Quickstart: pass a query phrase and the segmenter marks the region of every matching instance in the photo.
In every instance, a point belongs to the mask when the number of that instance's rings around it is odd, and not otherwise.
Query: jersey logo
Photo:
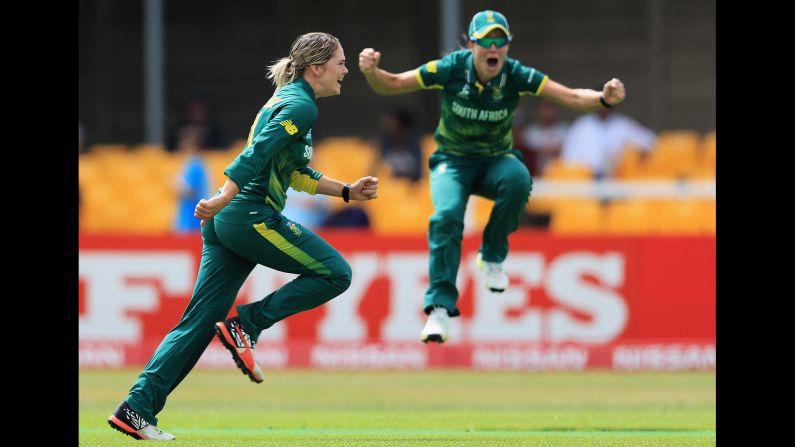
[[[468,84],[465,84],[462,89],[457,95],[458,96],[464,98],[468,98],[470,93]]]
[[[302,232],[301,228],[296,224],[288,220],[286,225],[291,232],[296,236],[301,236]]]
[[[283,126],[289,135],[293,135],[297,133],[298,132],[298,128],[293,124],[292,120],[284,120],[286,121],[281,121],[279,124]]]
[[[428,72],[431,73],[436,73],[437,71],[437,60],[433,60],[435,61],[428,62],[426,66]]]
[[[265,108],[271,108],[276,104],[282,100],[283,99],[279,97],[274,95],[274,96],[270,98],[268,102],[265,104]]]
[[[487,22],[491,23],[495,22],[494,15],[493,11],[487,11]]]
[[[503,98],[503,94],[501,89],[498,87],[493,87],[492,90],[492,97],[494,101],[499,101]]]
[[[303,156],[311,161],[312,157],[313,150],[312,146],[306,145],[305,146],[305,150]]]

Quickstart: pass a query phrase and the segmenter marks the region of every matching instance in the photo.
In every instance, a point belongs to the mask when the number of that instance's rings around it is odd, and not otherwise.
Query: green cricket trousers
[[[435,210],[430,219],[428,234],[429,252],[429,287],[425,296],[424,310],[427,315],[436,304],[445,307],[451,316],[459,316],[460,312],[456,305],[459,295],[455,285],[461,256],[461,243],[463,235],[465,211],[469,196],[473,194],[495,201],[487,224],[484,228],[480,252],[484,261],[499,263],[504,261],[508,253],[508,235],[516,230],[532,188],[532,177],[522,160],[520,151],[513,150],[505,154],[491,157],[467,157],[437,151],[429,158],[431,196]]]
[[[129,406],[152,424],[157,425],[157,415],[165,405],[166,398],[192,369],[214,336],[214,324],[227,318],[242,284],[257,264],[299,276],[276,291],[253,303],[237,306],[237,312],[243,326],[255,343],[261,331],[290,315],[317,307],[347,290],[351,280],[351,268],[338,251],[321,238],[273,210],[260,224],[238,224],[221,221],[215,218],[208,220],[202,229],[203,247],[200,266],[192,297],[180,321],[165,337],[131,389],[126,400]]]

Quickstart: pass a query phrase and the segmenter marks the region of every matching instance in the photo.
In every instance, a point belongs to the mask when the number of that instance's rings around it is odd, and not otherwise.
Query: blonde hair
[[[296,77],[301,75],[306,67],[310,65],[323,64],[330,60],[340,43],[339,39],[327,33],[313,32],[301,35],[293,42],[289,56],[282,58],[268,67],[268,75],[277,89],[293,81]]]

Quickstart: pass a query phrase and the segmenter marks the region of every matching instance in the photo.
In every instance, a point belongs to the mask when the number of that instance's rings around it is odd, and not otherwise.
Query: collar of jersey
[[[301,76],[297,76],[293,83],[294,83],[301,87],[308,95],[312,100],[316,100],[316,96],[314,91],[310,84]]]
[[[508,73],[506,71],[508,59],[507,56],[499,74],[493,78],[484,86],[477,78],[474,63],[474,57],[470,51],[468,56],[466,76],[467,76],[467,83],[477,88],[479,93],[482,93],[485,88],[489,86],[493,87],[499,83],[503,74],[504,75]]]

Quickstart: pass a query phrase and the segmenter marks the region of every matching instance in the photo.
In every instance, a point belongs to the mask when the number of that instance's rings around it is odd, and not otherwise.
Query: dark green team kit
[[[164,408],[167,395],[177,386],[194,366],[214,336],[214,324],[226,318],[244,281],[257,264],[299,276],[281,288],[260,300],[236,307],[240,320],[254,343],[261,332],[290,315],[319,306],[346,290],[351,282],[351,267],[332,246],[298,223],[289,221],[280,212],[284,207],[287,187],[314,194],[321,174],[307,166],[312,157],[311,129],[317,117],[314,91],[303,78],[298,78],[277,91],[259,112],[251,129],[246,148],[223,172],[242,189],[225,208],[206,222],[202,229],[203,243],[202,259],[192,297],[179,323],[168,333],[131,389],[126,402],[150,423],[157,425],[156,415]]]
[[[451,317],[461,314],[457,308],[458,292],[455,284],[460,261],[465,209],[470,195],[474,194],[496,201],[484,231],[480,251],[484,261],[499,263],[504,261],[508,252],[508,235],[515,230],[532,188],[532,179],[521,158],[521,153],[513,148],[512,133],[513,119],[520,97],[527,94],[538,96],[548,79],[545,74],[533,68],[524,66],[517,60],[506,58],[501,72],[484,86],[479,82],[474,68],[472,51],[465,49],[450,53],[441,59],[429,62],[419,67],[417,76],[420,86],[425,89],[442,89],[441,117],[434,136],[439,148],[429,159],[431,193],[434,209],[430,222],[428,235],[430,263],[430,284],[425,297],[425,310],[427,314],[436,304],[445,307]]]
[[[154,426],[168,396],[192,369],[214,336],[214,324],[227,316],[245,279],[257,264],[300,276],[262,299],[236,307],[241,322],[255,343],[261,331],[290,315],[319,306],[346,290],[351,282],[351,267],[332,246],[298,223],[289,221],[282,215],[288,186],[314,195],[321,174],[307,166],[312,157],[311,129],[318,115],[313,89],[300,77],[276,91],[255,118],[245,149],[223,173],[242,188],[232,201],[204,225],[202,258],[193,295],[179,323],[167,334],[129,392],[126,403]],[[442,89],[442,115],[434,137],[440,147],[430,158],[432,199],[435,209],[429,225],[430,267],[430,286],[425,298],[426,312],[434,305],[446,306],[451,316],[458,315],[455,281],[459,264],[464,213],[470,193],[495,200],[494,210],[484,231],[481,252],[485,261],[502,262],[508,253],[507,235],[515,230],[533,183],[518,151],[512,149],[511,128],[520,95],[538,95],[547,79],[543,73],[507,58],[501,73],[484,86],[476,78],[470,50],[461,50],[419,67],[418,79],[424,89]]]

